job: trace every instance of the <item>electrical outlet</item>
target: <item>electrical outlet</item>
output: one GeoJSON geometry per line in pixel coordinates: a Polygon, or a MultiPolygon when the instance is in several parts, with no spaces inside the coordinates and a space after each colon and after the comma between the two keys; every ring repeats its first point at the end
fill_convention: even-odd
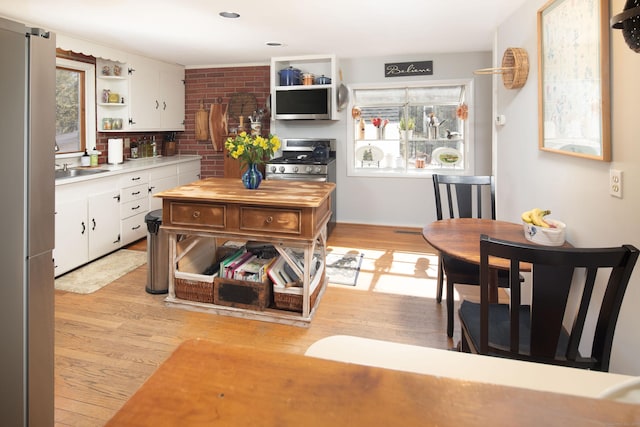
{"type": "Polygon", "coordinates": [[[613,169],[610,170],[609,188],[609,192],[611,196],[615,197],[622,198],[622,171],[613,169]]]}

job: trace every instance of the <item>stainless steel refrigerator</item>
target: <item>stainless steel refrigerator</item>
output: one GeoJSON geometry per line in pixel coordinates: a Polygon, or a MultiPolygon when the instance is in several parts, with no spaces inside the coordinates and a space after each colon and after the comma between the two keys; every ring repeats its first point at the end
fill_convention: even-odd
{"type": "Polygon", "coordinates": [[[0,18],[0,138],[0,209],[2,213],[0,221],[0,373],[0,424],[10,426],[50,426],[54,424],[54,268],[52,254],[54,243],[54,212],[55,190],[54,185],[55,101],[55,34],[0,18]]]}

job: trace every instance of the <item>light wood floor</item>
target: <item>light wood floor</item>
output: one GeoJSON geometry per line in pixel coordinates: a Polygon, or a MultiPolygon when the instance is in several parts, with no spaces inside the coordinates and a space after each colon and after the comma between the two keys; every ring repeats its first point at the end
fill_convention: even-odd
{"type": "MultiPolygon", "coordinates": [[[[146,266],[142,266],[95,293],[86,295],[55,291],[55,413],[57,426],[101,426],[117,411],[182,341],[192,338],[201,338],[222,343],[247,345],[278,351],[301,354],[315,341],[331,335],[345,334],[444,349],[451,348],[455,343],[446,336],[446,307],[429,296],[419,297],[382,291],[361,281],[381,276],[367,275],[364,266],[357,287],[332,285],[327,288],[311,325],[306,328],[249,320],[166,307],[163,302],[165,295],[151,295],[145,292],[146,266]]],[[[342,224],[338,224],[329,240],[329,246],[357,248],[366,253],[385,254],[374,262],[386,277],[387,288],[403,281],[403,273],[395,275],[389,264],[393,258],[400,258],[408,254],[419,255],[409,274],[428,274],[423,286],[431,286],[434,295],[436,265],[425,265],[425,259],[433,260],[433,249],[423,240],[419,229],[342,224]]],[[[144,240],[129,249],[146,250],[146,244],[144,240]]]]}

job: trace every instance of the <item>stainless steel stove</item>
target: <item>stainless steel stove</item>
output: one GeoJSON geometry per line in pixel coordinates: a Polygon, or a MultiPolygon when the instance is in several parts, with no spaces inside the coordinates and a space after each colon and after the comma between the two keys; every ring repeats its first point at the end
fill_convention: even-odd
{"type": "MultiPolygon", "coordinates": [[[[269,161],[266,165],[265,179],[274,180],[288,180],[330,182],[336,183],[336,139],[310,138],[300,138],[298,139],[283,139],[281,147],[282,155],[269,161]]],[[[332,216],[328,225],[328,231],[330,234],[335,225],[336,217],[336,197],[335,192],[331,195],[332,203],[332,216]]]]}

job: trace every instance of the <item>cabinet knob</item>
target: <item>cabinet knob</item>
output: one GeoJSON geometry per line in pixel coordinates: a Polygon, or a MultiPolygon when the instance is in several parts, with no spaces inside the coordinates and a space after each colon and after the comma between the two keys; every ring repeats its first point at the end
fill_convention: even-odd
{"type": "Polygon", "coordinates": [[[269,224],[273,222],[273,218],[272,216],[268,216],[265,220],[265,223],[269,224]]]}
{"type": "Polygon", "coordinates": [[[192,215],[193,218],[195,219],[199,218],[201,214],[200,211],[194,211],[192,215]]]}

